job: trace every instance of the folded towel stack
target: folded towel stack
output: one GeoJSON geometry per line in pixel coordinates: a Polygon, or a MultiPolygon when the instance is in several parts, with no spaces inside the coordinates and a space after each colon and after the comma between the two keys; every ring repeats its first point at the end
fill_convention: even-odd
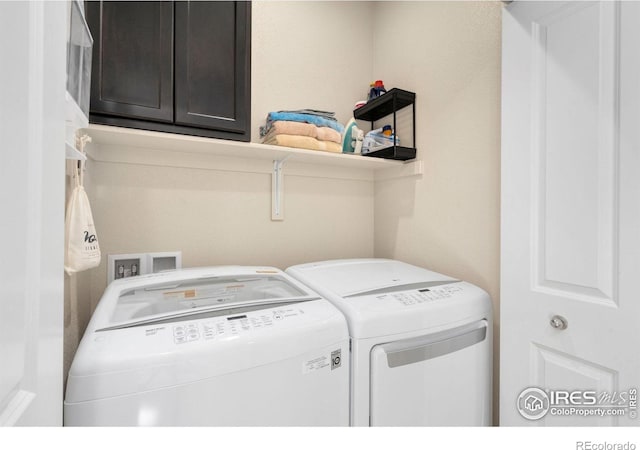
{"type": "Polygon", "coordinates": [[[267,117],[265,126],[259,128],[263,143],[267,144],[333,152],[342,152],[342,132],[344,128],[335,118],[335,113],[323,111],[305,109],[305,110],[270,112],[267,117]]]}

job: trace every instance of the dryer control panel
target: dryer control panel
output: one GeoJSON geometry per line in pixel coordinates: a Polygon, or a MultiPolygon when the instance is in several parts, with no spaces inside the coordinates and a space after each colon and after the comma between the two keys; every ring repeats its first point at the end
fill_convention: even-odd
{"type": "Polygon", "coordinates": [[[175,344],[181,344],[202,339],[208,340],[243,334],[258,329],[270,328],[276,326],[278,322],[304,314],[299,308],[283,308],[273,310],[256,312],[249,314],[243,314],[231,316],[220,317],[190,322],[183,322],[173,326],[173,336],[175,344]]]}

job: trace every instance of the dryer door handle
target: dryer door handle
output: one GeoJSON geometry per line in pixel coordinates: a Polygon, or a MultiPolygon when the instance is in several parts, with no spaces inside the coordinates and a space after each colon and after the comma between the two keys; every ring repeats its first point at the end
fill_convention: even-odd
{"type": "Polygon", "coordinates": [[[380,346],[386,355],[388,367],[393,368],[407,365],[431,359],[458,351],[476,344],[485,340],[487,335],[487,321],[483,320],[473,324],[425,336],[384,344],[380,346]]]}

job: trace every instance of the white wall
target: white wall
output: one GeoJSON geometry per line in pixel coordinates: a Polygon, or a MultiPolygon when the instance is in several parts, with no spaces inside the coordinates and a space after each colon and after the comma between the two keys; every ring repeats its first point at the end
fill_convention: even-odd
{"type": "MultiPolygon", "coordinates": [[[[421,179],[400,179],[377,182],[375,198],[375,256],[396,258],[454,276],[476,284],[488,291],[494,302],[494,336],[497,344],[499,336],[499,215],[500,161],[500,75],[501,2],[396,2],[374,3],[375,34],[373,75],[384,81],[387,88],[399,87],[416,92],[416,141],[419,159],[424,161],[425,173],[421,179]]],[[[495,391],[497,395],[498,370],[495,370],[495,391]]],[[[495,357],[497,369],[498,349],[496,344],[495,357]]]]}

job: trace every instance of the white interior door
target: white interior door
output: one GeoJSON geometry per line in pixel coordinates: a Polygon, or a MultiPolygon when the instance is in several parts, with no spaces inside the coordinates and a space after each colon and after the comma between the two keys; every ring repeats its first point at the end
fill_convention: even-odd
{"type": "Polygon", "coordinates": [[[639,423],[633,403],[634,389],[640,388],[640,294],[640,51],[640,2],[514,2],[505,9],[503,17],[502,221],[501,318],[501,382],[500,415],[502,425],[635,425],[639,423]],[[602,415],[586,415],[597,406],[602,407],[602,415]],[[547,392],[529,391],[520,397],[524,388],[537,387],[547,392]],[[569,399],[562,391],[577,392],[569,399]]]}
{"type": "Polygon", "coordinates": [[[64,236],[64,103],[66,60],[65,42],[66,2],[0,2],[0,143],[0,207],[2,211],[0,223],[0,284],[3,288],[0,292],[0,425],[62,425],[63,254],[64,236]]]}

